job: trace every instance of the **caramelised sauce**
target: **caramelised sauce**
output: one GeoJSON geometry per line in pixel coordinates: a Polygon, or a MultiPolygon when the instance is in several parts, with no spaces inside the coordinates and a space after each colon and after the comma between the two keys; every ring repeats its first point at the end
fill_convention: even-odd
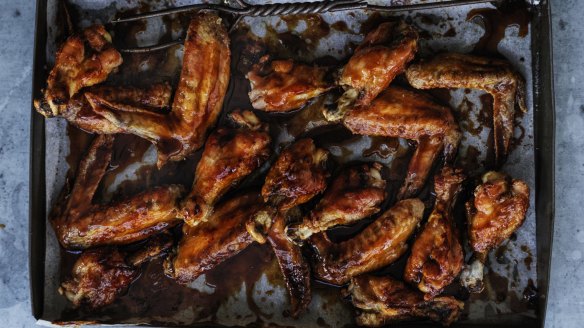
{"type": "Polygon", "coordinates": [[[507,28],[513,26],[519,29],[518,36],[525,37],[529,30],[529,24],[531,17],[525,1],[509,1],[495,9],[475,9],[470,11],[467,16],[467,20],[477,20],[481,22],[485,29],[484,34],[475,46],[473,52],[477,54],[488,55],[498,55],[498,46],[500,42],[505,36],[507,28]]]}
{"type": "MultiPolygon", "coordinates": [[[[145,265],[141,275],[126,294],[110,306],[96,312],[68,309],[63,312],[61,320],[96,320],[113,323],[136,318],[144,319],[153,324],[167,324],[174,314],[180,314],[187,322],[177,319],[174,324],[209,324],[216,322],[218,309],[245,286],[247,305],[256,318],[240,317],[235,319],[253,320],[252,325],[273,325],[270,321],[272,315],[256,301],[266,302],[275,291],[270,289],[263,295],[254,295],[254,287],[264,273],[270,283],[283,288],[284,283],[270,246],[254,244],[241,253],[225,262],[206,274],[204,281],[210,292],[183,287],[164,275],[161,269],[162,260],[157,260],[145,265]]],[[[383,212],[393,204],[414,148],[405,146],[397,139],[353,135],[341,126],[328,124],[322,116],[322,108],[328,100],[324,97],[319,97],[303,108],[285,115],[258,113],[261,119],[269,123],[275,151],[295,139],[307,136],[314,138],[317,145],[330,151],[332,177],[344,166],[359,161],[381,161],[386,167],[382,172],[387,181],[388,200],[383,204],[383,212]]],[[[245,74],[263,53],[268,52],[276,57],[299,59],[333,66],[339,63],[329,58],[313,58],[313,52],[322,38],[334,31],[351,33],[345,22],[340,21],[329,25],[318,15],[282,17],[289,29],[298,31],[278,32],[271,26],[266,26],[267,34],[262,40],[252,36],[243,25],[232,36],[232,76],[220,124],[225,124],[225,114],[236,108],[252,108],[248,97],[249,85],[245,74]],[[308,28],[301,29],[301,24],[308,28]]],[[[176,82],[181,65],[173,50],[152,53],[124,55],[124,64],[112,82],[141,86],[160,81],[176,82]]],[[[190,189],[196,164],[200,156],[200,151],[183,161],[169,163],[160,169],[153,165],[145,165],[136,171],[136,179],[125,181],[115,187],[113,199],[121,199],[154,186],[173,183],[181,184],[190,189]]],[[[113,183],[116,175],[135,163],[139,163],[150,146],[148,142],[132,136],[119,136],[116,141],[113,160],[101,186],[101,199],[113,183]]],[[[525,311],[525,301],[518,299],[514,293],[508,292],[509,280],[492,272],[487,272],[489,291],[480,295],[470,295],[455,282],[445,292],[461,299],[480,299],[501,302],[509,299],[515,312],[525,311]]],[[[71,151],[67,159],[72,169],[76,167],[92,136],[70,127],[71,151]]],[[[145,30],[145,23],[117,24],[115,32],[116,45],[136,46],[135,34],[145,30]]],[[[341,302],[349,312],[352,308],[340,299],[339,289],[313,281],[313,292],[324,299],[323,308],[341,302]]],[[[349,227],[337,227],[328,232],[332,240],[341,241],[356,235],[379,215],[377,215],[349,227]]],[[[163,19],[166,31],[159,42],[167,41],[188,25],[188,16],[163,19]]],[[[480,133],[484,124],[492,125],[490,96],[486,95],[479,115],[481,126],[465,126],[470,133],[480,133]]],[[[360,33],[365,34],[382,22],[393,19],[374,12],[361,26],[360,33]]],[[[401,279],[408,253],[392,265],[381,270],[376,274],[388,274],[401,279]]],[[[459,157],[459,164],[466,168],[478,167],[479,150],[469,146],[463,161],[459,157]]],[[[494,24],[514,25],[511,18],[496,18],[488,11],[478,11],[469,14],[469,19],[480,16],[494,24]]],[[[434,200],[431,181],[420,194],[427,208],[426,215],[431,211],[434,200]]],[[[458,228],[464,229],[463,203],[469,197],[463,193],[459,199],[455,215],[458,228]]],[[[68,275],[77,254],[63,252],[61,268],[64,276],[68,275]]],[[[444,104],[450,103],[450,93],[447,89],[429,91],[444,104]]],[[[532,283],[525,288],[523,298],[529,302],[537,297],[537,290],[532,283]]],[[[470,110],[477,110],[468,102],[463,110],[456,114],[464,122],[470,110]]],[[[264,176],[260,174],[245,185],[260,186],[264,176]]],[[[347,42],[345,53],[351,53],[357,44],[347,42]]],[[[322,318],[318,318],[316,323],[323,327],[332,326],[322,318]]],[[[318,198],[303,209],[308,210],[317,202],[318,198]]],[[[178,239],[180,235],[180,226],[174,232],[178,239]]],[[[491,42],[481,40],[487,49],[491,42]]],[[[443,36],[451,36],[449,29],[443,36]]],[[[523,23],[519,20],[521,34],[523,23]]],[[[505,258],[504,249],[500,255],[505,258]]]]}

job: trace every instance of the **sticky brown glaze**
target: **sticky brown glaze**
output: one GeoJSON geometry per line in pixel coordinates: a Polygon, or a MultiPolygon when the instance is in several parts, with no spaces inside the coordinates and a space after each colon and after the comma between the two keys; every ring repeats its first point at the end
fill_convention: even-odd
{"type": "Polygon", "coordinates": [[[362,275],[352,278],[347,290],[342,291],[344,295],[351,297],[351,302],[359,312],[356,318],[356,323],[361,326],[377,327],[412,319],[429,319],[447,326],[457,320],[464,307],[464,303],[450,296],[438,297],[431,300],[424,300],[424,294],[410,288],[403,283],[388,276],[381,277],[370,275],[362,275]]]}
{"type": "Polygon", "coordinates": [[[300,247],[295,244],[286,237],[285,230],[286,221],[284,215],[280,214],[275,218],[267,237],[276,257],[290,296],[291,309],[290,315],[295,318],[302,312],[306,310],[311,300],[310,268],[307,262],[304,258],[300,247]]]}
{"type": "Polygon", "coordinates": [[[299,224],[287,227],[287,234],[295,240],[306,240],[312,235],[338,225],[350,224],[372,215],[380,211],[380,206],[386,197],[385,188],[386,184],[381,175],[382,166],[379,162],[351,167],[340,173],[327,189],[323,197],[314,209],[299,224]]]}
{"type": "Polygon", "coordinates": [[[199,13],[191,20],[185,41],[182,70],[178,86],[175,94],[170,114],[121,112],[102,107],[94,108],[99,114],[104,116],[111,122],[129,133],[137,135],[150,141],[158,147],[158,167],[162,166],[167,160],[180,161],[203,145],[209,131],[214,127],[221,111],[230,76],[230,59],[229,38],[225,27],[219,17],[212,13],[199,13]]]}
{"type": "Polygon", "coordinates": [[[455,227],[452,215],[452,208],[465,177],[461,170],[445,167],[435,178],[435,187],[436,199],[434,208],[424,228],[413,244],[411,254],[407,261],[404,273],[404,279],[408,282],[417,286],[419,290],[425,293],[425,298],[429,300],[437,295],[458,276],[462,269],[464,258],[458,232],[455,227]]]}
{"type": "Polygon", "coordinates": [[[526,213],[529,206],[529,188],[526,183],[518,179],[514,179],[503,173],[491,171],[483,175],[481,184],[476,187],[473,199],[466,203],[467,217],[469,224],[469,233],[470,245],[480,258],[484,260],[490,250],[494,249],[511,236],[524,222],[526,213]]]}
{"type": "Polygon", "coordinates": [[[352,89],[356,91],[357,97],[354,105],[361,106],[370,104],[382,91],[386,89],[396,76],[404,71],[405,67],[414,57],[417,51],[418,34],[414,28],[402,21],[383,23],[366,35],[362,43],[357,48],[347,64],[343,68],[338,83],[345,89],[352,89]]]}
{"type": "Polygon", "coordinates": [[[86,155],[79,164],[74,184],[71,189],[66,185],[60,197],[51,214],[51,221],[59,241],[63,247],[68,248],[82,249],[102,245],[114,245],[127,244],[144,239],[179,223],[178,201],[182,193],[182,187],[175,185],[164,186],[151,189],[124,200],[109,204],[92,204],[93,197],[111,159],[114,136],[100,135],[94,139],[86,155]]]}
{"type": "Polygon", "coordinates": [[[461,88],[482,89],[493,96],[493,120],[495,155],[499,166],[506,159],[513,134],[513,127],[516,104],[523,112],[527,111],[525,100],[525,82],[523,78],[511,65],[508,61],[455,53],[444,53],[412,65],[406,71],[406,76],[410,84],[417,89],[450,88],[461,88]]]}
{"type": "Polygon", "coordinates": [[[444,155],[446,162],[450,162],[454,159],[461,136],[460,130],[449,108],[438,104],[429,96],[421,93],[394,86],[391,86],[382,93],[368,106],[351,109],[343,119],[343,123],[348,129],[357,134],[390,137],[398,137],[417,141],[417,148],[409,164],[404,183],[399,192],[398,198],[403,199],[416,195],[426,182],[430,170],[441,151],[444,155]]]}
{"type": "Polygon", "coordinates": [[[273,205],[282,211],[286,211],[291,208],[304,203],[311,199],[316,195],[324,191],[328,174],[325,167],[325,163],[328,155],[327,151],[316,147],[312,139],[307,138],[296,141],[295,143],[283,150],[276,162],[273,165],[267,175],[261,193],[263,198],[266,203],[273,205]]]}
{"type": "Polygon", "coordinates": [[[82,89],[105,81],[110,74],[122,64],[122,56],[111,44],[111,36],[102,25],[95,25],[85,29],[82,33],[70,36],[58,50],[55,57],[55,65],[49,74],[43,99],[34,101],[36,110],[46,117],[60,116],[62,112],[66,110],[69,100],[82,89]]]}
{"type": "Polygon", "coordinates": [[[314,263],[315,274],[318,278],[327,282],[339,285],[347,283],[352,277],[381,268],[397,260],[407,249],[407,240],[412,234],[422,218],[424,207],[423,203],[418,199],[407,199],[397,203],[357,235],[349,240],[339,243],[332,243],[324,233],[315,234],[309,240],[315,250],[314,263]]]}
{"type": "Polygon", "coordinates": [[[186,284],[194,280],[202,274],[214,268],[224,261],[236,255],[254,241],[247,231],[245,224],[252,214],[258,211],[262,205],[260,196],[256,193],[247,193],[230,199],[218,205],[214,212],[207,221],[194,227],[183,225],[183,234],[175,254],[167,259],[165,263],[165,273],[182,284],[186,284]]]}
{"type": "Polygon", "coordinates": [[[267,55],[261,58],[259,63],[254,65],[252,69],[246,76],[250,82],[251,88],[249,95],[250,101],[255,109],[271,112],[287,112],[301,107],[306,104],[309,100],[329,90],[333,87],[333,83],[326,77],[328,69],[294,62],[291,60],[275,60],[271,61],[267,55]]]}
{"type": "Polygon", "coordinates": [[[187,224],[194,226],[207,220],[212,213],[214,204],[229,190],[244,178],[264,164],[270,155],[271,138],[268,132],[268,126],[260,121],[251,111],[236,110],[230,114],[231,121],[239,127],[234,128],[224,127],[218,129],[210,135],[206,142],[201,158],[197,165],[192,189],[182,206],[183,215],[187,224]]]}
{"type": "Polygon", "coordinates": [[[83,252],[74,265],[72,272],[72,277],[68,280],[62,283],[59,289],[59,293],[63,295],[77,307],[83,306],[93,310],[112,303],[116,298],[126,292],[129,286],[132,282],[139,275],[139,271],[133,266],[126,263],[123,253],[114,248],[98,248],[83,252]]]}

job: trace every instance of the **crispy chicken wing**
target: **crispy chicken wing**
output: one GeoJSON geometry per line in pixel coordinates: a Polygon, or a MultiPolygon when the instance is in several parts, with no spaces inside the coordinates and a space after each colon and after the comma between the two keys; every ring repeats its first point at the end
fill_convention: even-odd
{"type": "Polygon", "coordinates": [[[469,226],[469,235],[470,245],[474,252],[476,259],[470,266],[466,267],[461,278],[462,283],[471,291],[480,292],[482,288],[483,265],[489,252],[510,237],[524,222],[526,213],[529,206],[529,188],[526,183],[520,180],[514,179],[503,173],[492,171],[483,174],[482,183],[474,190],[474,198],[465,204],[469,226]]]}
{"type": "Polygon", "coordinates": [[[464,303],[450,296],[440,297],[425,301],[423,294],[410,288],[403,283],[388,276],[381,277],[370,275],[362,275],[352,279],[347,289],[342,292],[350,297],[353,304],[360,312],[356,319],[358,325],[373,327],[384,326],[396,322],[412,319],[429,319],[447,326],[457,320],[464,307],[464,303]]]}
{"type": "Polygon", "coordinates": [[[213,206],[225,192],[259,167],[267,160],[271,152],[270,146],[271,138],[269,134],[267,125],[262,123],[251,111],[237,111],[230,113],[231,120],[240,127],[236,128],[220,128],[212,134],[207,140],[201,159],[197,165],[193,186],[183,205],[183,214],[187,223],[192,226],[207,220],[213,210],[213,206]]]}
{"type": "Polygon", "coordinates": [[[165,253],[172,245],[172,238],[164,233],[151,238],[136,252],[131,255],[111,247],[104,247],[84,251],[74,264],[71,278],[62,283],[58,291],[77,307],[83,306],[93,310],[112,303],[115,299],[127,291],[128,287],[140,275],[139,265],[165,253]]]}
{"type": "Polygon", "coordinates": [[[66,110],[69,100],[82,89],[103,82],[122,62],[121,54],[111,45],[112,40],[110,35],[102,25],[94,25],[84,30],[81,34],[70,36],[56,53],[55,64],[49,75],[44,93],[44,99],[35,101],[35,106],[38,112],[47,117],[60,116],[66,110]]]}
{"type": "Polygon", "coordinates": [[[191,20],[184,46],[183,65],[181,75],[170,113],[165,114],[142,112],[126,112],[104,106],[98,106],[93,109],[112,123],[127,132],[137,135],[154,143],[158,149],[158,165],[162,166],[167,160],[181,160],[203,145],[209,131],[215,124],[221,111],[230,76],[230,59],[229,38],[220,18],[215,13],[199,13],[191,20]]]}
{"type": "Polygon", "coordinates": [[[357,134],[404,138],[417,141],[418,145],[409,165],[404,183],[399,192],[398,199],[404,199],[416,195],[425,183],[430,170],[438,155],[441,151],[444,153],[446,162],[453,160],[461,137],[460,130],[449,108],[437,104],[427,95],[394,86],[390,86],[368,106],[351,109],[343,119],[343,123],[348,129],[357,134]]]}
{"type": "Polygon", "coordinates": [[[165,263],[165,273],[182,284],[186,284],[194,280],[202,274],[212,269],[229,258],[237,254],[248,246],[254,241],[246,230],[245,224],[250,217],[262,207],[261,197],[256,193],[247,193],[230,199],[218,205],[207,221],[194,227],[183,225],[183,236],[180,241],[176,252],[173,256],[169,257],[165,263]]]}
{"type": "Polygon", "coordinates": [[[349,281],[352,277],[381,268],[397,260],[407,249],[407,241],[423,217],[424,205],[419,199],[409,199],[400,201],[382,215],[356,236],[346,241],[339,243],[332,243],[324,232],[312,236],[309,241],[315,250],[314,263],[315,274],[318,278],[334,284],[341,285],[349,281]]]}
{"type": "Polygon", "coordinates": [[[301,223],[287,227],[287,235],[295,240],[306,240],[313,234],[320,232],[337,225],[350,224],[379,212],[381,204],[385,198],[385,181],[381,176],[382,165],[378,163],[364,164],[352,167],[342,172],[327,189],[322,199],[319,203],[301,223]]]}
{"type": "Polygon", "coordinates": [[[367,34],[361,45],[357,48],[347,64],[343,68],[338,83],[346,90],[343,96],[339,99],[337,111],[325,111],[325,115],[328,119],[333,121],[341,119],[347,109],[354,106],[367,106],[384,90],[386,89],[396,76],[404,71],[405,67],[414,57],[417,51],[418,34],[414,28],[401,20],[400,22],[388,22],[380,24],[377,28],[367,34]]]}
{"type": "Polygon", "coordinates": [[[79,166],[73,187],[69,190],[66,185],[62,194],[51,215],[51,221],[59,241],[64,248],[86,248],[103,245],[112,245],[127,244],[144,239],[179,223],[178,202],[182,192],[182,187],[175,185],[164,186],[145,191],[128,199],[108,205],[92,204],[92,200],[111,159],[114,136],[101,135],[96,137],[79,166]]]}
{"type": "Polygon", "coordinates": [[[406,77],[412,86],[419,89],[442,88],[464,88],[481,89],[492,95],[494,101],[493,106],[493,123],[495,152],[497,163],[501,164],[508,154],[510,142],[513,136],[515,107],[516,103],[521,110],[526,112],[525,97],[525,83],[523,77],[515,71],[508,61],[455,53],[443,53],[432,58],[410,66],[406,71],[406,77]]]}
{"type": "Polygon", "coordinates": [[[309,100],[329,90],[333,87],[332,81],[329,81],[327,75],[327,69],[294,62],[291,60],[274,60],[270,62],[269,56],[267,55],[261,58],[259,63],[253,66],[252,70],[246,76],[250,82],[251,88],[249,95],[252,105],[256,109],[271,112],[287,112],[301,107],[306,104],[309,100]]]}
{"type": "Polygon", "coordinates": [[[435,177],[435,187],[436,199],[434,208],[424,228],[413,244],[411,254],[407,261],[404,273],[404,279],[408,282],[417,286],[420,291],[426,293],[425,299],[431,299],[437,295],[456,278],[462,269],[464,259],[464,255],[452,216],[452,208],[465,178],[461,170],[444,167],[440,173],[435,177]]]}

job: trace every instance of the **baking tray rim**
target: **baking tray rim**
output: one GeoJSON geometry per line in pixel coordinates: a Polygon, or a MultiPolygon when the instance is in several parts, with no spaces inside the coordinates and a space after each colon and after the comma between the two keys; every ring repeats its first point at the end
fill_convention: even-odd
{"type": "MultiPolygon", "coordinates": [[[[550,274],[553,237],[555,190],[554,180],[555,168],[555,117],[552,45],[551,8],[549,1],[545,0],[532,4],[533,14],[531,21],[532,35],[531,43],[534,97],[533,102],[534,127],[535,187],[536,232],[538,296],[537,327],[543,327],[545,323],[550,274]],[[538,49],[533,49],[534,45],[539,45],[538,49]]],[[[46,238],[46,216],[45,135],[45,118],[37,112],[31,104],[29,195],[29,277],[32,315],[37,320],[42,319],[44,305],[46,238]]],[[[31,100],[38,99],[47,74],[46,44],[47,36],[47,0],[36,0],[34,52],[31,100]]]]}

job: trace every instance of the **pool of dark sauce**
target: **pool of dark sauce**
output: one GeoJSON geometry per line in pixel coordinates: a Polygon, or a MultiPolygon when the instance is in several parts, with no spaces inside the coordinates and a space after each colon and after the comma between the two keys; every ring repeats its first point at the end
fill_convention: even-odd
{"type": "MultiPolygon", "coordinates": [[[[144,266],[141,275],[132,285],[127,294],[102,310],[91,312],[69,308],[63,311],[60,321],[95,320],[105,323],[114,323],[144,321],[154,325],[211,325],[216,321],[218,309],[245,286],[247,303],[254,316],[252,326],[271,324],[270,320],[274,314],[266,312],[256,301],[253,288],[264,274],[272,285],[285,287],[280,272],[270,247],[255,244],[205,275],[205,284],[212,292],[196,290],[179,285],[162,273],[161,260],[156,260],[144,266]],[[172,319],[173,315],[192,311],[190,316],[172,319]]],[[[328,149],[331,153],[329,166],[333,178],[343,167],[365,161],[380,161],[386,166],[382,173],[388,181],[388,199],[383,206],[385,210],[395,202],[395,195],[403,179],[413,148],[397,139],[353,135],[343,127],[325,122],[321,108],[332,101],[330,96],[321,96],[303,108],[286,114],[274,114],[256,113],[269,124],[273,139],[280,141],[273,146],[276,153],[297,138],[312,137],[318,146],[328,149]]],[[[347,58],[337,59],[332,56],[315,58],[314,53],[319,41],[332,33],[365,34],[381,22],[396,19],[373,13],[356,32],[351,30],[343,20],[328,24],[318,15],[285,16],[279,24],[286,24],[288,30],[280,33],[274,26],[266,25],[266,35],[261,38],[252,35],[248,27],[242,24],[231,34],[232,56],[232,77],[219,125],[225,124],[225,114],[236,108],[252,108],[247,95],[250,86],[244,75],[262,55],[268,53],[275,58],[288,58],[331,67],[341,65],[347,58]],[[301,32],[295,31],[300,23],[308,27],[301,32]]],[[[151,144],[134,136],[123,135],[117,137],[112,161],[95,200],[122,199],[151,187],[172,183],[182,184],[189,189],[193,179],[195,166],[200,156],[200,151],[183,161],[170,163],[159,169],[154,165],[143,166],[136,173],[137,179],[120,183],[113,193],[108,193],[117,175],[134,163],[140,163],[151,144]]],[[[181,47],[147,54],[124,55],[124,65],[109,83],[143,86],[156,82],[167,82],[176,85],[181,63],[173,53],[181,47]]],[[[526,8],[514,6],[510,8],[472,10],[468,15],[469,20],[481,22],[487,30],[474,49],[473,53],[497,56],[497,47],[508,26],[518,26],[520,37],[526,34],[529,15],[526,8]]],[[[479,300],[497,303],[508,302],[515,313],[521,313],[534,308],[538,290],[532,281],[525,287],[522,299],[508,289],[516,277],[503,277],[489,270],[487,277],[487,291],[479,295],[469,295],[455,282],[445,292],[467,301],[479,300]]],[[[491,126],[490,96],[486,95],[480,98],[483,106],[479,109],[467,100],[454,111],[463,129],[474,135],[481,133],[483,126],[491,126]],[[479,124],[470,123],[469,112],[479,110],[479,124]]],[[[73,171],[92,138],[89,134],[68,126],[68,134],[71,144],[67,161],[73,171]]],[[[118,24],[113,30],[116,46],[137,46],[135,35],[146,29],[145,23],[118,24]]],[[[350,312],[352,308],[340,298],[339,289],[313,280],[313,291],[324,299],[324,306],[340,303],[350,312]]],[[[374,220],[375,216],[350,227],[336,227],[328,233],[334,241],[342,241],[356,234],[374,220]]],[[[162,20],[167,32],[159,42],[170,41],[172,32],[180,34],[188,22],[188,14],[162,20]]],[[[471,147],[457,160],[459,165],[471,171],[485,164],[478,161],[482,150],[471,147]]],[[[465,228],[464,216],[461,205],[470,195],[473,182],[469,180],[455,210],[455,219],[460,230],[465,228]]],[[[401,278],[407,255],[378,273],[401,278]]],[[[67,276],[78,254],[62,251],[61,278],[67,276]]],[[[242,189],[261,186],[267,166],[245,182],[242,189]]],[[[430,213],[433,202],[432,182],[420,194],[430,213]]],[[[432,95],[445,105],[450,102],[449,90],[431,90],[432,95]]],[[[530,250],[526,246],[524,264],[529,268],[533,260],[530,250]]],[[[344,51],[349,55],[357,45],[348,41],[344,51]]],[[[316,324],[326,327],[331,325],[320,317],[316,324]]],[[[449,28],[443,36],[455,37],[455,31],[449,28]]],[[[269,291],[260,297],[263,303],[273,292],[269,291]]],[[[303,207],[306,211],[317,202],[318,198],[303,207]]],[[[178,227],[174,232],[178,239],[181,231],[178,227]]],[[[142,7],[136,12],[147,11],[148,7],[142,7]]],[[[461,321],[470,315],[465,312],[461,321]]],[[[236,318],[249,321],[247,317],[236,318]]]]}

